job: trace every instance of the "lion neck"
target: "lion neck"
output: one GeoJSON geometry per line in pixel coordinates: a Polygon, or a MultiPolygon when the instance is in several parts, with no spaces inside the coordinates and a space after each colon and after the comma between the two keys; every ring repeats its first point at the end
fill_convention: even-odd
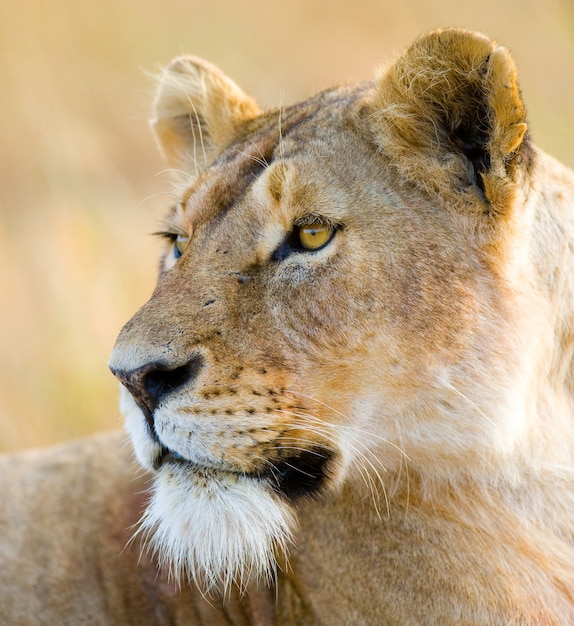
{"type": "Polygon", "coordinates": [[[530,414],[529,429],[525,434],[524,457],[530,460],[530,472],[534,477],[555,475],[571,477],[574,472],[574,371],[572,361],[574,353],[574,250],[574,173],[540,151],[537,155],[537,175],[532,185],[530,202],[534,207],[534,214],[522,263],[524,267],[524,282],[527,286],[529,300],[524,306],[527,318],[524,333],[524,350],[530,361],[528,385],[529,408],[530,414]],[[538,180],[545,181],[539,187],[538,180]],[[533,338],[539,338],[537,346],[533,338]]]}

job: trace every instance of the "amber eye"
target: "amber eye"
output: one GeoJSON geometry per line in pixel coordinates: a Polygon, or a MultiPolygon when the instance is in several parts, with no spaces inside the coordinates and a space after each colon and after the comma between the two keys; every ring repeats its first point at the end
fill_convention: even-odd
{"type": "Polygon", "coordinates": [[[333,229],[329,224],[322,222],[315,222],[311,224],[300,226],[298,232],[299,242],[304,249],[312,251],[320,249],[329,242],[333,235],[333,229]]]}
{"type": "Polygon", "coordinates": [[[174,240],[174,255],[176,259],[180,258],[182,255],[189,242],[189,236],[185,235],[178,235],[174,240]]]}

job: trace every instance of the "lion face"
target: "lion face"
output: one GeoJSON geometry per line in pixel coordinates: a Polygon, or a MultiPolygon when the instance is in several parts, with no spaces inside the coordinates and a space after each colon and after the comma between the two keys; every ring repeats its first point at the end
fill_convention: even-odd
{"type": "MultiPolygon", "coordinates": [[[[121,406],[139,461],[155,475],[154,494],[143,522],[153,546],[177,574],[186,573],[207,588],[246,583],[251,576],[273,573],[276,551],[285,551],[294,531],[299,500],[326,496],[344,482],[355,480],[367,493],[399,479],[409,465],[435,476],[456,474],[464,458],[465,471],[482,470],[492,458],[509,453],[514,441],[516,406],[513,397],[494,381],[517,376],[500,267],[505,257],[505,231],[518,188],[520,150],[525,128],[521,107],[502,113],[489,101],[499,81],[512,79],[513,65],[486,39],[458,31],[446,31],[420,41],[376,83],[328,91],[282,111],[264,112],[220,71],[194,58],[177,59],[165,72],[156,101],[155,131],[165,159],[188,174],[162,228],[166,243],[155,293],[120,333],[110,365],[122,384],[121,406]],[[461,84],[452,87],[452,105],[432,63],[448,65],[461,84]],[[478,131],[472,116],[488,117],[492,123],[478,131]],[[429,84],[418,86],[405,69],[429,84]],[[433,101],[433,88],[446,102],[433,101]],[[402,127],[408,112],[413,127],[402,127]]],[[[517,89],[495,97],[520,100],[517,89]]]]}

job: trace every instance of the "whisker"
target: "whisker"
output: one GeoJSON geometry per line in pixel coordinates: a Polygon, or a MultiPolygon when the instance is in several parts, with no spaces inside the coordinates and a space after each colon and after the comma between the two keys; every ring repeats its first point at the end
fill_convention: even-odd
{"type": "Polygon", "coordinates": [[[241,150],[237,153],[241,154],[250,160],[251,160],[265,168],[269,165],[267,160],[263,157],[263,158],[257,156],[241,150]]]}
{"type": "MultiPolygon", "coordinates": [[[[305,425],[307,419],[316,420],[321,424],[338,432],[345,431],[365,435],[370,439],[376,439],[392,447],[396,450],[409,461],[411,460],[401,447],[389,440],[381,436],[364,429],[346,424],[342,425],[329,423],[316,416],[309,413],[298,413],[292,412],[291,414],[302,419],[302,424],[305,425]]],[[[308,398],[341,416],[345,418],[344,414],[325,403],[317,400],[309,396],[304,396],[304,394],[297,394],[308,398]]],[[[279,408],[278,412],[289,412],[279,408]]]]}
{"type": "MultiPolygon", "coordinates": [[[[387,516],[390,516],[390,504],[387,489],[384,481],[374,463],[368,458],[367,454],[371,455],[375,461],[379,464],[384,472],[388,471],[382,462],[373,451],[367,448],[363,451],[351,443],[350,448],[354,454],[352,461],[359,471],[363,480],[370,491],[373,499],[373,504],[378,516],[381,517],[378,504],[379,500],[379,494],[374,480],[369,469],[374,473],[375,477],[383,492],[385,500],[387,512],[387,516]]],[[[292,440],[297,444],[306,443],[316,447],[318,443],[313,440],[308,440],[297,437],[292,440]]],[[[309,448],[302,448],[298,445],[294,446],[278,446],[277,449],[301,450],[309,452],[309,448]]],[[[324,436],[329,437],[330,433],[324,428],[320,429],[312,428],[311,432],[324,436]]],[[[329,446],[322,444],[319,445],[326,450],[332,450],[329,446]]],[[[288,443],[290,439],[283,437],[281,443],[288,443]]]]}
{"type": "Polygon", "coordinates": [[[258,162],[264,167],[268,167],[269,163],[265,155],[262,151],[260,147],[254,140],[250,139],[250,142],[253,146],[259,153],[261,157],[261,158],[258,162]]]}
{"type": "Polygon", "coordinates": [[[138,203],[136,208],[139,209],[146,203],[151,200],[162,197],[167,196],[173,196],[173,192],[169,191],[164,191],[160,192],[152,193],[145,197],[140,201],[138,203]]]}
{"type": "MultiPolygon", "coordinates": [[[[320,458],[322,450],[329,453],[339,450],[342,446],[349,454],[342,457],[357,471],[357,477],[369,491],[373,506],[378,517],[382,519],[382,507],[386,508],[386,516],[390,517],[390,488],[385,479],[386,473],[396,487],[401,473],[406,477],[407,501],[410,487],[409,457],[404,450],[403,446],[367,429],[351,424],[349,418],[344,413],[325,402],[306,394],[289,390],[273,394],[274,399],[291,405],[287,408],[280,405],[273,411],[288,418],[281,425],[281,432],[276,441],[267,441],[278,454],[289,452],[294,454],[298,452],[312,453],[320,458]],[[396,472],[389,474],[389,470],[381,457],[380,447],[375,444],[383,444],[399,453],[400,461],[396,472]],[[333,423],[322,418],[319,413],[323,409],[343,418],[344,422],[333,423]],[[311,401],[309,407],[296,403],[296,398],[311,401]],[[291,435],[288,431],[298,431],[291,435]]],[[[289,459],[268,459],[256,454],[255,444],[251,452],[254,461],[261,466],[269,468],[268,479],[279,485],[280,481],[277,463],[283,461],[296,470],[300,468],[289,465],[289,459]]],[[[212,386],[225,389],[228,385],[217,383],[212,386]]],[[[259,162],[258,156],[246,155],[255,160],[259,162]]]]}
{"type": "Polygon", "coordinates": [[[452,391],[462,398],[482,417],[486,420],[492,425],[496,428],[497,426],[495,422],[488,416],[487,416],[477,404],[467,396],[459,390],[449,381],[445,381],[446,386],[452,391]]]}
{"type": "MultiPolygon", "coordinates": [[[[179,181],[184,180],[191,184],[196,177],[188,171],[183,169],[172,167],[164,168],[158,171],[155,175],[156,177],[161,176],[167,174],[173,177],[175,176],[179,181]]],[[[171,186],[174,187],[174,191],[165,193],[176,193],[180,183],[175,183],[171,186]]],[[[192,158],[190,154],[189,156],[190,160],[192,158]]]]}

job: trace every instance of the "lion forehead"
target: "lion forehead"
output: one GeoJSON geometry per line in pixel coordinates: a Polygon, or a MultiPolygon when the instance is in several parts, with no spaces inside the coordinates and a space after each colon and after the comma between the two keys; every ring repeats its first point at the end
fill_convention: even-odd
{"type": "MultiPolygon", "coordinates": [[[[283,109],[270,111],[244,124],[237,140],[225,148],[207,171],[203,172],[188,185],[181,189],[179,203],[194,222],[216,217],[221,218],[236,203],[244,197],[263,174],[264,184],[267,194],[266,198],[281,199],[285,190],[289,189],[293,204],[304,206],[317,201],[320,196],[320,187],[307,180],[304,185],[296,173],[302,169],[307,176],[322,163],[312,160],[320,153],[323,161],[327,155],[337,156],[333,139],[340,138],[344,126],[359,109],[361,99],[368,89],[366,85],[359,88],[338,88],[325,91],[308,100],[283,109]]],[[[321,187],[325,188],[329,185],[323,179],[321,187]]],[[[339,166],[345,162],[340,159],[339,166]]]]}

